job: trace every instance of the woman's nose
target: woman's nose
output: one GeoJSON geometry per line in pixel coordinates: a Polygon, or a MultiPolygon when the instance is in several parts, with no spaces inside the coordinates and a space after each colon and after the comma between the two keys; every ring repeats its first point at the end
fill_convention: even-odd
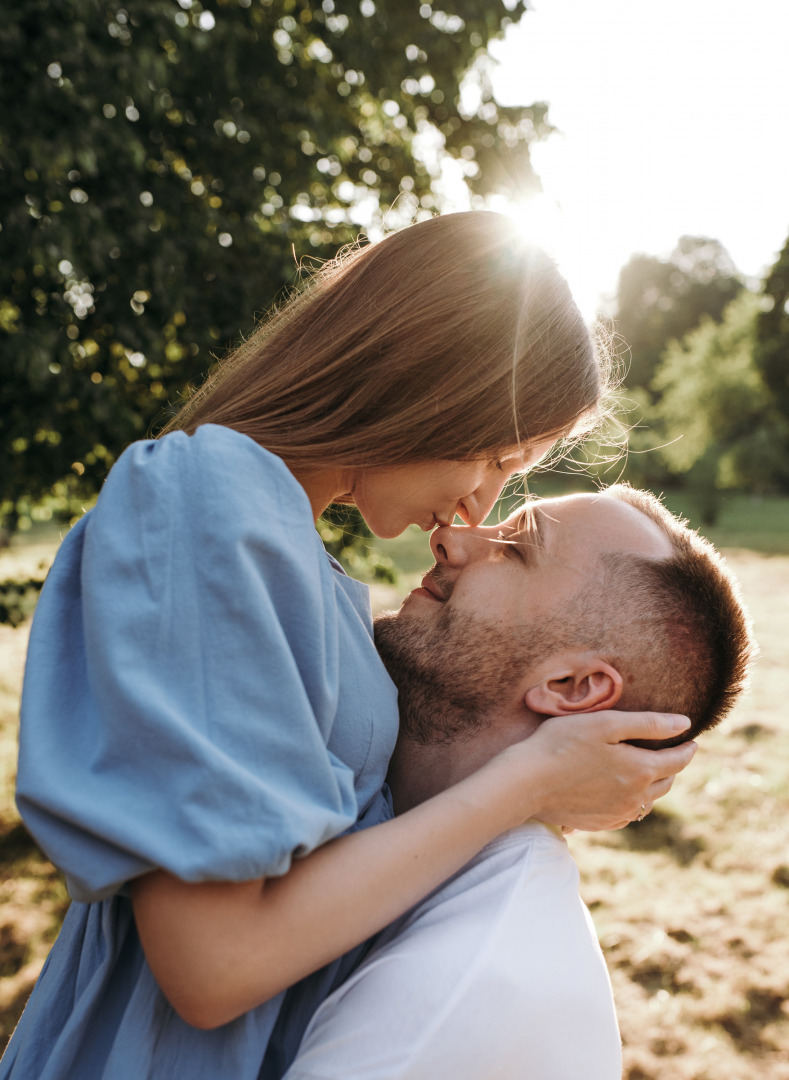
{"type": "Polygon", "coordinates": [[[501,493],[508,478],[506,474],[496,472],[489,477],[468,496],[459,502],[456,512],[466,525],[473,527],[481,526],[493,509],[501,493]]]}

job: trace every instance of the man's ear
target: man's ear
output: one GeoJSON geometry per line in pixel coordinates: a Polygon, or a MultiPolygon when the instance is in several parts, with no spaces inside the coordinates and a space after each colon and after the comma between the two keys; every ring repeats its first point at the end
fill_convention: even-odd
{"type": "Polygon", "coordinates": [[[527,707],[534,713],[552,716],[591,712],[614,708],[620,699],[623,691],[622,675],[611,665],[596,657],[585,662],[549,669],[539,682],[527,690],[524,700],[527,707]]]}

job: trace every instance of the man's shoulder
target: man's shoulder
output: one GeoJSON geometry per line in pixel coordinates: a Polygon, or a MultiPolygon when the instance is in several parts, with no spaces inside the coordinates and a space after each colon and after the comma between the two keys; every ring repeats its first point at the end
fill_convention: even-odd
{"type": "Polygon", "coordinates": [[[575,863],[560,832],[536,821],[514,829],[492,842],[456,874],[379,935],[371,951],[353,978],[369,985],[380,979],[390,992],[408,984],[410,993],[429,1002],[432,994],[438,999],[458,992],[487,993],[489,982],[500,978],[506,967],[517,968],[534,949],[533,937],[543,935],[534,925],[534,919],[550,911],[557,921],[583,918],[575,863]]]}
{"type": "Polygon", "coordinates": [[[391,928],[355,974],[321,1007],[306,1037],[293,1078],[341,1076],[336,1061],[354,1061],[358,1078],[393,1076],[414,1080],[441,1075],[477,1079],[482,1076],[521,1077],[524,1059],[537,1062],[536,1074],[581,1075],[584,1070],[565,1045],[567,1023],[599,1044],[601,1069],[595,1064],[589,1077],[611,1080],[618,1075],[618,1036],[606,971],[585,909],[579,897],[576,868],[563,837],[546,826],[530,825],[499,838],[441,888],[391,928]]]}
{"type": "Polygon", "coordinates": [[[540,887],[545,888],[551,878],[544,878],[545,867],[570,869],[576,867],[570,851],[559,830],[539,822],[529,822],[504,834],[490,843],[457,873],[392,925],[381,937],[382,944],[391,941],[419,922],[449,919],[455,911],[462,910],[466,903],[472,902],[477,910],[500,903],[504,894],[528,887],[531,877],[538,872],[544,876],[540,887]]]}

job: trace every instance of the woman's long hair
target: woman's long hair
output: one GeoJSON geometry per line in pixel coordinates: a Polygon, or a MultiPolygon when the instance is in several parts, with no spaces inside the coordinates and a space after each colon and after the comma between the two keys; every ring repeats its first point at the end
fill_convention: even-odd
{"type": "Polygon", "coordinates": [[[593,425],[609,385],[605,358],[597,349],[564,280],[548,256],[514,237],[512,223],[500,214],[479,211],[438,216],[341,255],[317,272],[306,288],[269,317],[252,336],[221,361],[165,429],[192,432],[203,423],[223,424],[247,435],[294,466],[386,466],[436,459],[467,460],[593,425]]]}

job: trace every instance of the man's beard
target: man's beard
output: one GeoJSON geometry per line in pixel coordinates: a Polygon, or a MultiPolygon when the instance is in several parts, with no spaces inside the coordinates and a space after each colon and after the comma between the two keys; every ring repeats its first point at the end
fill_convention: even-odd
{"type": "Polygon", "coordinates": [[[396,612],[383,613],[375,619],[375,643],[390,675],[398,688],[401,731],[414,741],[424,744],[446,743],[459,738],[469,738],[488,724],[490,714],[512,694],[516,683],[532,659],[524,633],[447,609],[433,622],[423,622],[416,618],[400,618],[396,612]]]}

